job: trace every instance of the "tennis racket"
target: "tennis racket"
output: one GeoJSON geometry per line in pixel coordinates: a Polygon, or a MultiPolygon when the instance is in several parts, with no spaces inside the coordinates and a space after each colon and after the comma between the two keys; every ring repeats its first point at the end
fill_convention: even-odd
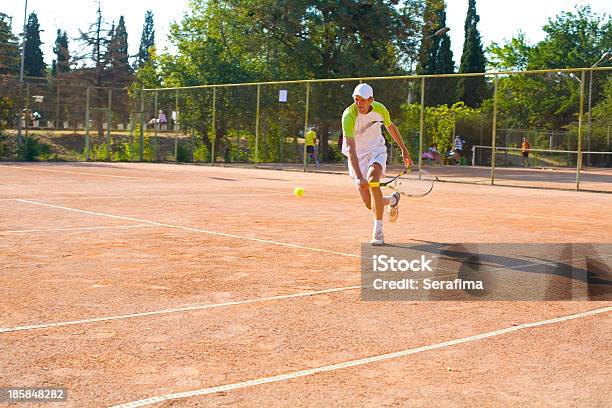
{"type": "Polygon", "coordinates": [[[386,181],[369,183],[370,187],[386,187],[395,191],[396,191],[405,196],[414,198],[426,196],[433,191],[434,183],[439,180],[437,176],[432,176],[428,173],[422,170],[421,173],[425,178],[410,174],[412,169],[413,168],[407,168],[394,177],[386,181]]]}

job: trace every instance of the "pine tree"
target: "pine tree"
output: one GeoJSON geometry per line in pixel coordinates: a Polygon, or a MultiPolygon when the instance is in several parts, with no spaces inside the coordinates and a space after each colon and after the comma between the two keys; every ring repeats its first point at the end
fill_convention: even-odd
{"type": "Polygon", "coordinates": [[[26,36],[24,62],[24,71],[25,75],[37,77],[42,77],[45,75],[46,65],[43,59],[43,54],[40,47],[42,44],[40,37],[40,27],[36,13],[33,12],[29,15],[26,27],[26,36]]]}
{"type": "Polygon", "coordinates": [[[0,74],[18,74],[20,67],[20,51],[17,39],[12,32],[11,21],[9,17],[4,13],[0,13],[0,74]]]}
{"type": "MultiPolygon", "coordinates": [[[[425,18],[427,22],[423,28],[423,38],[421,44],[420,60],[417,69],[418,74],[444,74],[453,73],[455,68],[451,47],[450,38],[447,33],[439,37],[434,35],[437,31],[446,26],[446,6],[444,1],[436,0],[428,0],[426,4],[425,13],[425,18]]],[[[455,102],[455,96],[456,80],[451,78],[442,78],[438,79],[429,80],[426,92],[426,104],[431,105],[451,104],[455,102]]]]}
{"type": "Polygon", "coordinates": [[[70,65],[70,55],[69,50],[68,37],[66,31],[62,31],[58,29],[54,47],[53,50],[56,56],[52,63],[52,76],[56,77],[58,73],[60,74],[68,72],[71,70],[70,65]]]}
{"type": "Polygon", "coordinates": [[[110,72],[114,82],[122,82],[130,80],[130,68],[128,58],[128,35],[125,26],[124,16],[121,16],[117,27],[113,30],[111,39],[109,43],[108,54],[109,65],[110,72]]]}
{"type": "Polygon", "coordinates": [[[145,12],[145,20],[143,30],[142,32],[140,45],[135,66],[135,68],[141,68],[150,58],[149,48],[155,46],[155,34],[153,18],[153,12],[149,10],[145,12]]]}
{"type": "MultiPolygon", "coordinates": [[[[486,61],[480,35],[477,26],[479,21],[479,17],[476,12],[476,0],[469,0],[468,9],[464,28],[465,32],[465,37],[459,73],[472,73],[485,72],[486,61]]],[[[458,83],[457,91],[459,99],[471,107],[476,107],[480,105],[482,101],[486,96],[486,84],[484,76],[461,78],[458,83]]]]}

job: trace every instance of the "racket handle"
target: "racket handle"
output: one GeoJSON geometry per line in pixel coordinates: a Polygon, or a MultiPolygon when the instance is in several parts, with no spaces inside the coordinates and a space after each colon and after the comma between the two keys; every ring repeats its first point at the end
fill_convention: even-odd
{"type": "Polygon", "coordinates": [[[369,182],[369,186],[372,187],[380,187],[381,185],[381,183],[379,182],[369,182]]]}

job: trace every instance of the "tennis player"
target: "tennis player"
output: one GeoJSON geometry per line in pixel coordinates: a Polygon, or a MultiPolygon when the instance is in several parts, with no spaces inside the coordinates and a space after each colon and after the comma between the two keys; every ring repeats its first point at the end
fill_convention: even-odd
{"type": "Polygon", "coordinates": [[[406,167],[410,167],[413,163],[397,127],[391,121],[389,113],[383,104],[374,101],[372,87],[364,82],[355,88],[353,94],[354,103],[346,108],[342,116],[343,141],[342,152],[348,159],[349,174],[353,179],[364,204],[373,214],[374,222],[372,238],[370,242],[373,245],[384,245],[383,228],[382,220],[385,206],[389,206],[389,222],[395,222],[399,214],[398,207],[400,196],[398,192],[384,197],[379,187],[370,187],[369,182],[378,182],[385,174],[387,155],[387,151],[381,129],[383,123],[402,151],[403,162],[406,167]]]}

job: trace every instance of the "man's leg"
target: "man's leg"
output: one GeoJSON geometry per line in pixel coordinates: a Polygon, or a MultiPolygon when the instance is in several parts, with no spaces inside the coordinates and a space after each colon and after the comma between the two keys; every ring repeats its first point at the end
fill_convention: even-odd
{"type": "MultiPolygon", "coordinates": [[[[384,206],[388,204],[389,199],[384,198],[380,187],[370,187],[370,191],[372,200],[372,209],[375,220],[383,220],[384,206]]],[[[373,163],[368,170],[368,174],[367,178],[369,182],[379,182],[381,177],[382,171],[382,166],[378,163],[373,163]]]]}
{"type": "MultiPolygon", "coordinates": [[[[371,192],[369,188],[364,189],[360,188],[357,183],[357,189],[364,204],[369,210],[372,210],[372,197],[371,192]]],[[[374,181],[370,179],[370,172],[372,171],[372,167],[368,168],[362,167],[362,174],[364,174],[369,181],[374,181]],[[367,171],[367,174],[364,172],[367,171]]],[[[378,176],[377,181],[380,181],[380,176],[382,172],[382,168],[379,164],[375,163],[378,168],[378,176]]],[[[390,198],[388,197],[383,197],[383,203],[382,207],[389,204],[390,198]]],[[[353,178],[353,173],[349,162],[349,173],[353,178]]],[[[379,193],[381,188],[378,188],[379,193]]],[[[382,197],[382,191],[381,194],[382,197]]]]}
{"type": "Polygon", "coordinates": [[[372,209],[371,201],[371,197],[370,190],[357,187],[358,190],[361,198],[366,207],[370,210],[372,209]]]}

